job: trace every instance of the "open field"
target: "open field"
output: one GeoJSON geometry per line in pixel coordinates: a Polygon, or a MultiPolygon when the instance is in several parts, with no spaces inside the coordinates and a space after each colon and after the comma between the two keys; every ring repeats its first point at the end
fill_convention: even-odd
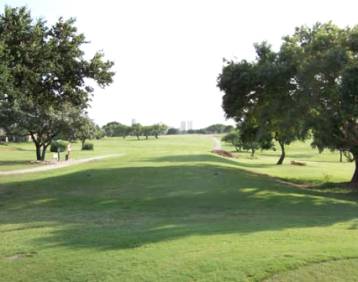
{"type": "MultiPolygon", "coordinates": [[[[282,167],[274,165],[278,152],[258,152],[258,158],[252,160],[243,152],[237,160],[223,158],[209,153],[214,143],[209,136],[165,136],[158,140],[138,141],[134,139],[107,139],[95,142],[95,152],[81,152],[75,146],[74,158],[111,154],[126,154],[122,156],[46,172],[0,177],[0,281],[258,281],[266,279],[274,281],[321,281],[328,276],[338,281],[356,281],[358,265],[358,193],[340,189],[310,190],[298,189],[268,176],[258,175],[257,172],[301,182],[307,181],[315,183],[349,181],[353,170],[352,163],[338,163],[339,154],[327,152],[321,155],[314,153],[307,144],[296,143],[288,149],[288,159],[282,167]],[[300,167],[288,165],[291,159],[305,161],[308,166],[300,167]]],[[[34,158],[33,144],[0,145],[0,171],[31,166],[27,162],[34,158]]]]}

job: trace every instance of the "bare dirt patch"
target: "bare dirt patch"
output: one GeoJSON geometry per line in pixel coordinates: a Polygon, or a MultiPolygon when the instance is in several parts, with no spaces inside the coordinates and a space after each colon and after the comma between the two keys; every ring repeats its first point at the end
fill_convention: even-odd
{"type": "Polygon", "coordinates": [[[235,155],[233,153],[223,150],[212,150],[211,152],[224,157],[235,158],[235,155]]]}

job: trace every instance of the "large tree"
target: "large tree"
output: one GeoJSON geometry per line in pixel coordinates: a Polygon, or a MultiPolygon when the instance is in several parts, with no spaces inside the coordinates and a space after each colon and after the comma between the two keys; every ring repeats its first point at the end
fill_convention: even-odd
{"type": "MultiPolygon", "coordinates": [[[[278,52],[272,51],[271,46],[265,42],[255,45],[257,57],[254,62],[243,61],[239,62],[228,61],[222,72],[218,80],[218,86],[225,93],[223,99],[223,107],[227,116],[235,119],[238,123],[239,127],[243,125],[251,129],[249,135],[252,140],[254,132],[265,132],[264,137],[261,141],[252,143],[262,148],[268,148],[268,139],[270,135],[279,145],[281,150],[281,154],[277,164],[282,164],[285,157],[285,146],[297,139],[304,139],[307,131],[300,117],[303,112],[297,105],[296,100],[295,90],[297,86],[292,79],[296,72],[296,66],[291,55],[287,50],[283,49],[278,52]],[[252,124],[254,120],[254,129],[247,125],[252,124]]],[[[243,135],[246,131],[241,130],[243,135]]],[[[259,141],[258,137],[254,137],[259,141]]]]}
{"type": "Polygon", "coordinates": [[[82,48],[87,42],[84,35],[78,32],[73,19],[65,20],[61,18],[52,26],[48,26],[42,19],[34,20],[27,8],[12,8],[6,7],[4,12],[0,17],[0,41],[4,51],[0,53],[0,61],[4,62],[11,84],[5,92],[5,98],[1,105],[0,111],[16,121],[16,126],[27,131],[36,145],[36,156],[38,160],[44,160],[47,147],[57,135],[71,125],[69,121],[74,111],[84,111],[88,106],[94,89],[88,83],[89,79],[95,81],[101,88],[111,84],[114,73],[110,70],[114,62],[104,60],[102,53],[98,52],[89,60],[85,59],[82,48]]]}
{"type": "Polygon", "coordinates": [[[321,150],[326,149],[349,151],[355,159],[356,167],[351,183],[358,186],[358,62],[358,27],[342,29],[331,23],[321,24],[319,23],[310,28],[305,26],[296,29],[294,34],[285,38],[284,45],[291,50],[297,57],[298,67],[297,82],[299,86],[299,94],[304,98],[306,106],[309,110],[306,119],[312,130],[314,140],[313,144],[321,150]]]}
{"type": "Polygon", "coordinates": [[[246,61],[236,62],[229,62],[224,66],[223,71],[218,80],[218,85],[224,93],[223,104],[227,117],[231,117],[243,124],[248,120],[255,120],[258,126],[274,133],[273,137],[281,144],[287,144],[296,138],[304,138],[309,128],[313,137],[313,145],[321,150],[326,149],[350,152],[355,160],[356,168],[351,183],[358,186],[358,26],[351,28],[340,28],[331,23],[321,24],[319,23],[310,28],[305,26],[298,28],[292,36],[286,36],[278,53],[272,52],[266,44],[257,45],[257,60],[251,63],[246,61]]]}
{"type": "Polygon", "coordinates": [[[128,126],[124,124],[117,122],[114,121],[114,122],[107,123],[103,128],[105,131],[107,136],[116,137],[121,137],[125,138],[130,134],[131,128],[128,126]]]}

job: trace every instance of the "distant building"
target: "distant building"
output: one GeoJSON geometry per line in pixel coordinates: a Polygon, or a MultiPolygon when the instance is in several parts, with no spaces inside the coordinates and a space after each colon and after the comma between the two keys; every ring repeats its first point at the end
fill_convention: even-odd
{"type": "Polygon", "coordinates": [[[186,121],[181,121],[180,127],[180,131],[185,132],[187,128],[186,125],[186,121]]]}
{"type": "Polygon", "coordinates": [[[136,119],[132,119],[131,125],[132,124],[133,125],[137,123],[136,119]]]}
{"type": "Polygon", "coordinates": [[[193,121],[187,121],[187,130],[192,130],[193,128],[193,121]]]}

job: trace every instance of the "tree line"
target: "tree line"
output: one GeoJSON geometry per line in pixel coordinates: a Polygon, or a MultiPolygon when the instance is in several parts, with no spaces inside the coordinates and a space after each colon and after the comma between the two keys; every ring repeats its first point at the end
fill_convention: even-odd
{"type": "Polygon", "coordinates": [[[231,132],[234,128],[232,125],[226,125],[218,123],[219,124],[213,124],[207,127],[202,128],[198,129],[190,129],[183,131],[177,128],[172,128],[174,127],[169,128],[167,132],[168,135],[185,134],[219,134],[231,132]]]}
{"type": "Polygon", "coordinates": [[[161,135],[194,134],[218,134],[231,132],[234,128],[232,125],[216,124],[211,125],[207,127],[199,129],[191,129],[183,131],[177,128],[169,127],[164,124],[157,124],[146,126],[144,126],[139,123],[134,124],[131,126],[126,125],[119,122],[114,121],[108,123],[102,127],[103,132],[105,136],[112,137],[121,137],[125,138],[128,136],[136,136],[138,140],[143,135],[147,140],[149,136],[153,136],[157,138],[161,135]]]}
{"type": "Polygon", "coordinates": [[[258,148],[265,149],[272,148],[274,141],[280,145],[281,155],[277,164],[282,164],[285,157],[285,146],[296,140],[312,139],[312,146],[320,150],[329,149],[351,154],[355,161],[356,168],[351,181],[353,185],[358,185],[358,26],[342,28],[330,23],[318,23],[311,27],[304,26],[296,28],[294,34],[283,37],[282,43],[278,51],[274,51],[269,43],[265,42],[254,45],[256,50],[256,59],[252,61],[244,60],[240,61],[226,60],[217,82],[218,87],[224,92],[222,106],[228,118],[233,118],[237,123],[238,132],[237,137],[240,142],[247,145],[254,150],[258,148]]]}
{"type": "Polygon", "coordinates": [[[133,124],[132,126],[128,126],[124,124],[115,121],[108,123],[102,127],[104,134],[109,137],[121,137],[125,138],[128,136],[136,136],[138,141],[142,135],[147,139],[151,136],[155,137],[158,140],[159,136],[167,133],[168,127],[167,125],[158,123],[158,124],[151,125],[145,126],[138,123],[133,124]]]}

